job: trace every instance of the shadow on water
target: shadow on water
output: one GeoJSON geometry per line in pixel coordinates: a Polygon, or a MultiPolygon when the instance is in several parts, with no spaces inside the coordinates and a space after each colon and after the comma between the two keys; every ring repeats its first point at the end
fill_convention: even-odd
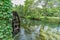
{"type": "Polygon", "coordinates": [[[59,36],[60,38],[60,25],[52,23],[48,23],[39,21],[26,19],[21,19],[21,26],[19,35],[14,39],[17,40],[60,40],[59,36]]]}

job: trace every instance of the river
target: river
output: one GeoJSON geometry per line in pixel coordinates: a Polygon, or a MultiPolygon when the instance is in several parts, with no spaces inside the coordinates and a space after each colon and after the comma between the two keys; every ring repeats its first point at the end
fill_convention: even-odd
{"type": "Polygon", "coordinates": [[[57,22],[56,24],[54,23],[53,23],[49,22],[51,23],[41,21],[33,20],[25,19],[21,19],[21,24],[20,22],[21,27],[20,25],[20,31],[18,35],[18,36],[15,37],[15,40],[60,40],[59,36],[60,38],[60,26],[57,22]]]}

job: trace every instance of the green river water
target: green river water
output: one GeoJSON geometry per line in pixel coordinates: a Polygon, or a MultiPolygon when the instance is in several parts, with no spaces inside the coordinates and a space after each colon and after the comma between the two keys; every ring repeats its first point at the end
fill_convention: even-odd
{"type": "Polygon", "coordinates": [[[15,40],[60,40],[60,25],[58,23],[54,23],[50,22],[51,23],[41,21],[33,20],[25,19],[21,19],[21,23],[19,24],[21,24],[20,28],[20,32],[19,32],[18,36],[15,37],[15,40]]]}

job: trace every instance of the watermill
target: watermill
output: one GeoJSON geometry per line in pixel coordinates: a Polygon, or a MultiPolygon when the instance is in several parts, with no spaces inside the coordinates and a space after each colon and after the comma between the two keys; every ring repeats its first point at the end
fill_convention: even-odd
{"type": "Polygon", "coordinates": [[[12,23],[13,33],[12,31],[14,37],[20,30],[20,19],[17,13],[18,12],[13,11],[12,14],[13,12],[13,18],[12,23]]]}

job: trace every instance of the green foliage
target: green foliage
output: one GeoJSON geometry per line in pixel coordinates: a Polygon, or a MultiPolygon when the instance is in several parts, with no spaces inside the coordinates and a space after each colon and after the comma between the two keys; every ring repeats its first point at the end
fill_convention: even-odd
{"type": "MultiPolygon", "coordinates": [[[[55,1],[54,0],[48,0],[48,1],[47,0],[45,1],[46,3],[45,3],[45,5],[42,6],[42,8],[38,8],[37,6],[33,6],[37,4],[38,5],[36,1],[36,4],[34,3],[34,0],[27,0],[25,1],[25,5],[23,6],[21,4],[20,6],[17,6],[13,8],[16,11],[18,12],[19,16],[25,17],[25,18],[37,18],[37,19],[41,19],[41,20],[48,20],[49,19],[48,17],[53,18],[51,21],[55,19],[53,17],[55,17],[58,20],[56,17],[58,17],[59,18],[60,17],[60,7],[57,5],[57,7],[54,7],[55,1]],[[47,1],[47,2],[46,2],[47,1]],[[47,19],[46,19],[47,18],[47,19]]],[[[41,2],[42,0],[40,0],[40,1],[38,0],[39,1],[38,3],[41,2]]],[[[56,1],[57,3],[58,1],[56,1]]]]}
{"type": "Polygon", "coordinates": [[[48,16],[53,17],[51,16],[55,17],[59,17],[60,16],[59,12],[60,14],[60,7],[54,7],[53,3],[55,2],[53,1],[48,1],[47,3],[42,9],[37,7],[35,8],[33,7],[34,1],[35,0],[31,1],[33,0],[28,1],[30,0],[26,0],[25,3],[25,5],[23,7],[22,5],[15,7],[16,10],[20,15],[23,15],[27,17],[27,16],[32,17],[36,18],[35,17],[39,18],[41,16],[48,16]],[[50,5],[51,4],[53,5],[50,5]],[[51,7],[50,8],[50,6],[51,6],[51,7]],[[22,14],[20,14],[20,13],[21,13],[22,14]]]}
{"type": "MultiPolygon", "coordinates": [[[[31,34],[32,32],[34,32],[36,24],[39,24],[38,27],[41,23],[43,24],[42,22],[45,22],[45,25],[46,25],[46,22],[49,22],[50,24],[54,24],[54,28],[55,28],[55,24],[57,24],[58,25],[58,22],[60,22],[60,6],[57,5],[57,7],[54,7],[55,1],[58,2],[57,0],[44,0],[45,3],[45,5],[42,6],[42,8],[39,8],[36,5],[38,5],[42,0],[39,0],[36,3],[34,3],[34,0],[27,0],[25,1],[25,5],[23,6],[21,4],[20,6],[16,6],[14,9],[15,11],[17,11],[19,15],[18,15],[27,18],[27,20],[24,19],[24,20],[21,19],[21,25],[23,28],[25,28],[26,33],[30,33],[31,34]],[[39,23],[37,21],[34,20],[34,21],[31,21],[28,18],[36,18],[42,20],[42,22],[39,23]],[[29,20],[29,21],[28,20],[29,20]],[[34,22],[35,21],[35,22],[34,22]]],[[[60,40],[59,36],[60,37],[60,35],[58,34],[58,32],[51,32],[51,30],[54,29],[49,27],[46,31],[44,30],[45,27],[41,28],[40,32],[38,37],[36,37],[36,40],[55,40],[56,39],[56,40],[60,40]]],[[[60,1],[59,1],[60,2],[60,1]]],[[[48,23],[47,23],[48,24],[48,23]]],[[[41,26],[42,27],[42,26],[41,26]]],[[[36,36],[36,35],[35,36],[36,36]]]]}
{"type": "Polygon", "coordinates": [[[12,22],[11,24],[12,18],[12,14],[11,11],[12,13],[11,6],[12,8],[11,0],[0,0],[0,40],[12,40],[12,22]]]}

